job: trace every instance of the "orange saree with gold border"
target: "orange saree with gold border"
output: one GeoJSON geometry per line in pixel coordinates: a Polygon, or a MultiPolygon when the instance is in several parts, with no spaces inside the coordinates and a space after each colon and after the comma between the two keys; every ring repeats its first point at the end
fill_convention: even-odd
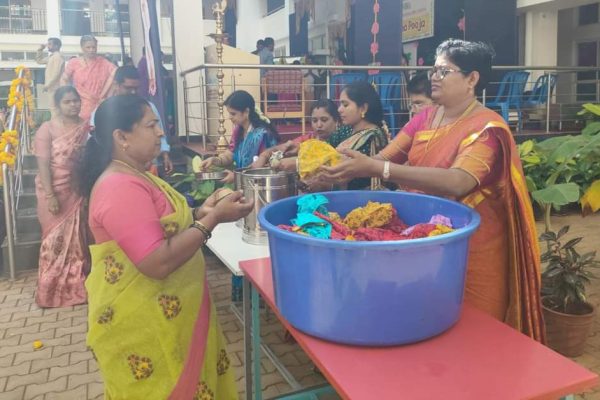
{"type": "Polygon", "coordinates": [[[470,241],[470,247],[465,294],[466,301],[538,341],[544,342],[545,336],[541,309],[540,288],[540,254],[532,208],[516,146],[509,128],[501,117],[490,109],[480,108],[451,124],[431,129],[435,108],[430,108],[415,117],[379,155],[396,163],[407,163],[411,166],[442,168],[459,168],[474,177],[478,183],[471,193],[457,200],[475,209],[481,216],[481,225],[470,241]]]}

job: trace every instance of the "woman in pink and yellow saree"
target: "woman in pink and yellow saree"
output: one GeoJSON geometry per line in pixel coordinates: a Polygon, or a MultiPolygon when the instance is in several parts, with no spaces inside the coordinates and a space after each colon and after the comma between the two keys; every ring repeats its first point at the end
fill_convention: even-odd
{"type": "Polygon", "coordinates": [[[218,223],[234,221],[250,212],[252,204],[243,200],[238,191],[217,202],[215,193],[199,209],[190,210],[184,197],[159,178],[146,172],[145,166],[154,159],[160,150],[161,131],[157,119],[146,101],[136,96],[114,96],[101,104],[96,113],[96,130],[87,145],[81,168],[80,186],[90,197],[90,227],[96,242],[91,248],[92,268],[86,283],[89,301],[89,328],[87,342],[95,355],[104,381],[106,399],[238,399],[234,375],[225,347],[225,341],[217,320],[216,311],[209,294],[202,248],[218,223]]]}

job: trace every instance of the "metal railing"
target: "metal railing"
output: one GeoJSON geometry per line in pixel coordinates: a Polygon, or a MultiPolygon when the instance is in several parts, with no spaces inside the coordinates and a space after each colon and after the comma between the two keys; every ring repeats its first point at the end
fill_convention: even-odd
{"type": "Polygon", "coordinates": [[[46,10],[42,9],[33,8],[26,6],[16,6],[0,6],[0,33],[9,33],[13,34],[26,33],[43,33],[47,32],[46,10]]]}
{"type": "MultiPolygon", "coordinates": [[[[600,102],[600,68],[594,67],[520,66],[494,66],[494,78],[487,86],[479,100],[504,116],[516,136],[578,133],[581,129],[583,121],[576,115],[584,102],[600,102]],[[507,87],[502,81],[506,74],[515,71],[527,72],[527,78],[509,100],[508,95],[500,93],[502,86],[507,87]],[[549,83],[549,91],[539,87],[544,79],[549,83]]],[[[216,130],[218,118],[216,103],[216,94],[219,89],[215,76],[217,68],[223,68],[225,75],[223,88],[225,95],[237,89],[247,90],[254,95],[258,105],[264,108],[265,98],[261,93],[263,86],[259,84],[259,71],[287,70],[318,71],[323,75],[321,81],[305,83],[306,91],[313,95],[305,96],[305,118],[309,116],[310,104],[314,98],[326,97],[335,100],[345,83],[335,83],[339,76],[335,72],[363,73],[366,80],[373,80],[373,74],[380,72],[392,73],[404,76],[396,85],[400,86],[393,98],[386,98],[386,103],[393,105],[384,112],[388,128],[394,116],[396,133],[410,117],[408,94],[406,90],[406,81],[416,73],[430,70],[431,66],[344,66],[322,65],[283,65],[211,64],[207,63],[181,72],[184,82],[184,125],[187,141],[192,136],[200,136],[205,149],[207,142],[215,143],[218,137],[216,130]],[[247,70],[255,71],[253,77],[243,77],[247,70]]],[[[277,129],[285,136],[302,134],[298,118],[284,118],[277,129]]],[[[284,108],[286,104],[300,102],[299,98],[267,99],[267,105],[276,104],[284,108]]]]}
{"type": "MultiPolygon", "coordinates": [[[[22,176],[23,160],[26,150],[30,148],[29,121],[29,109],[23,84],[19,84],[15,90],[22,94],[23,102],[20,118],[17,118],[19,113],[17,104],[14,104],[11,108],[7,126],[5,126],[8,131],[16,130],[19,143],[17,149],[13,149],[11,143],[7,143],[4,151],[8,153],[16,150],[15,166],[12,168],[5,162],[1,163],[3,182],[3,195],[7,245],[10,279],[15,280],[15,243],[17,239],[16,211],[18,207],[19,199],[22,192],[22,176]]],[[[23,78],[24,74],[24,69],[19,72],[18,78],[23,78]]]]}
{"type": "MultiPolygon", "coordinates": [[[[96,36],[119,36],[119,28],[116,10],[92,10],[70,9],[61,9],[61,33],[64,35],[72,35],[79,36],[88,34],[92,34],[96,36]]],[[[128,12],[121,11],[121,16],[124,36],[129,36],[130,31],[129,18],[128,12]]]]}

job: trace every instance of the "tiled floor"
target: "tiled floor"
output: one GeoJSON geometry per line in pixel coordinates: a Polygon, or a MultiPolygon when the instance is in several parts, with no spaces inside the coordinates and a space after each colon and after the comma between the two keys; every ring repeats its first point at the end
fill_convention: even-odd
{"type": "MultiPolygon", "coordinates": [[[[38,309],[33,298],[37,277],[35,270],[21,274],[16,281],[0,280],[0,400],[43,399],[79,400],[84,399],[102,399],[102,381],[92,356],[85,346],[85,334],[87,327],[87,306],[80,306],[58,309],[38,309]],[[32,348],[34,340],[43,341],[43,347],[37,351],[32,348]]],[[[236,368],[238,389],[242,395],[244,388],[243,365],[243,334],[241,325],[229,308],[230,284],[230,273],[213,255],[207,255],[208,276],[213,300],[217,305],[220,321],[229,345],[228,349],[233,364],[236,368]]],[[[323,382],[323,378],[315,371],[309,359],[297,345],[286,341],[285,332],[274,316],[262,322],[263,341],[267,342],[297,380],[304,385],[311,385],[323,382]]],[[[585,236],[581,251],[600,250],[600,214],[583,219],[578,216],[554,217],[553,222],[557,228],[565,224],[571,224],[571,234],[585,236]]],[[[263,357],[262,364],[262,379],[264,398],[290,391],[289,387],[270,361],[263,357]]],[[[600,374],[600,323],[596,321],[584,354],[574,360],[600,374]]],[[[592,283],[589,292],[589,299],[596,306],[600,305],[600,280],[592,283]]],[[[577,396],[587,400],[600,398],[600,387],[594,391],[577,396]]]]}

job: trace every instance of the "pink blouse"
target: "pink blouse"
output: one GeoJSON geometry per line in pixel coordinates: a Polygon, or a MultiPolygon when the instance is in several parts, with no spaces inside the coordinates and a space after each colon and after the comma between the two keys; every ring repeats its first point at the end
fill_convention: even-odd
{"type": "Polygon", "coordinates": [[[89,225],[97,244],[111,240],[115,240],[132,262],[136,265],[161,245],[164,239],[164,232],[159,219],[174,212],[173,208],[164,193],[156,186],[144,178],[122,173],[112,173],[96,183],[90,201],[89,225]]]}

